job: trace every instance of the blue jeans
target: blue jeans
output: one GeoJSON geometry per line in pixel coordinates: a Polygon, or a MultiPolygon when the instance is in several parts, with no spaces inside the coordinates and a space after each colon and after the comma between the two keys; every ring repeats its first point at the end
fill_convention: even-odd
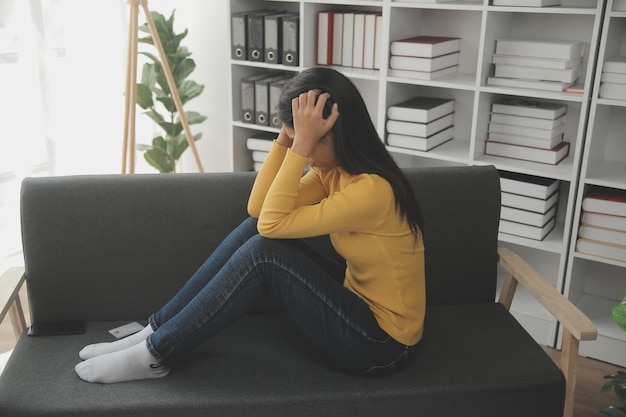
{"type": "Polygon", "coordinates": [[[367,304],[360,298],[342,285],[333,272],[323,267],[319,253],[312,253],[301,240],[284,240],[264,238],[258,234],[256,219],[249,218],[234,230],[204,263],[171,301],[148,319],[155,332],[147,340],[148,348],[155,358],[169,365],[172,359],[191,351],[247,312],[266,290],[274,297],[283,312],[313,345],[317,347],[336,368],[355,374],[385,374],[405,365],[413,348],[397,342],[381,329],[367,304]]]}

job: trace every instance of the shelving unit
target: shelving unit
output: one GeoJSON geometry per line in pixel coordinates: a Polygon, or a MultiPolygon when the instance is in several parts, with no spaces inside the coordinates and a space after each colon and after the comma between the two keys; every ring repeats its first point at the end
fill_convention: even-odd
{"type": "Polygon", "coordinates": [[[581,354],[596,358],[626,367],[626,334],[620,330],[611,318],[610,310],[626,296],[626,263],[584,254],[576,251],[577,232],[582,214],[582,201],[586,191],[591,187],[599,187],[626,190],[626,96],[623,101],[603,99],[599,97],[600,76],[604,62],[616,55],[626,55],[626,11],[614,11],[614,0],[608,0],[603,24],[590,111],[579,181],[580,185],[576,196],[575,209],[565,287],[567,296],[592,319],[598,328],[599,336],[597,342],[581,344],[581,354]]]}
{"type": "MultiPolygon", "coordinates": [[[[316,49],[316,17],[320,10],[355,10],[381,13],[383,29],[381,53],[383,63],[378,71],[339,66],[333,67],[349,77],[361,91],[380,137],[385,139],[386,107],[418,95],[455,99],[455,139],[427,152],[388,147],[401,166],[472,165],[493,165],[498,169],[560,180],[557,226],[542,242],[504,234],[499,236],[502,245],[509,247],[524,257],[558,289],[575,298],[576,294],[568,288],[572,281],[579,282],[580,278],[572,279],[572,256],[578,262],[594,262],[570,253],[580,201],[579,182],[580,166],[587,164],[585,138],[589,144],[592,129],[586,129],[591,109],[597,117],[613,118],[623,124],[626,119],[626,106],[591,97],[598,81],[595,77],[600,38],[608,30],[603,28],[605,0],[564,0],[560,7],[501,7],[491,5],[491,0],[453,1],[438,4],[384,0],[292,0],[274,1],[252,0],[230,0],[230,13],[263,9],[286,10],[300,13],[300,66],[295,67],[231,60],[232,106],[232,136],[235,171],[250,170],[253,164],[244,142],[252,134],[262,131],[278,132],[277,130],[243,123],[238,120],[240,81],[245,76],[264,71],[298,71],[315,65],[316,49]],[[491,104],[504,96],[524,97],[568,105],[565,138],[572,144],[567,159],[555,166],[484,155],[491,104]],[[486,84],[487,77],[493,74],[492,56],[497,39],[510,36],[584,42],[585,47],[581,75],[576,86],[583,90],[582,94],[509,88],[497,88],[486,84]],[[389,46],[392,41],[419,35],[452,36],[461,37],[459,70],[457,74],[433,80],[415,80],[389,76],[388,66],[389,46]]],[[[520,289],[512,307],[513,314],[539,343],[554,347],[558,342],[558,326],[545,310],[520,289]]],[[[612,33],[624,33],[624,12],[613,12],[612,33]]],[[[614,179],[611,186],[626,186],[626,175],[614,179]]],[[[616,41],[611,41],[610,48],[619,49],[616,41]]]]}

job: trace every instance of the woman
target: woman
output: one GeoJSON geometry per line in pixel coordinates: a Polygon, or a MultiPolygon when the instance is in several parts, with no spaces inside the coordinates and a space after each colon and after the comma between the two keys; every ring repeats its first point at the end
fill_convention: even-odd
{"type": "Polygon", "coordinates": [[[284,87],[278,107],[283,126],[255,181],[248,203],[250,217],[230,234],[170,302],[149,318],[149,324],[140,332],[115,342],[87,345],[79,354],[84,361],[76,365],[76,372],[84,381],[106,383],[162,377],[168,374],[176,358],[191,351],[246,312],[265,290],[271,293],[285,314],[308,339],[339,369],[361,375],[389,373],[407,363],[414,345],[421,339],[425,309],[424,266],[419,210],[408,181],[385,149],[373,125],[359,92],[348,78],[329,68],[311,68],[300,73],[284,87]],[[298,239],[330,233],[333,246],[347,263],[340,270],[298,239]],[[303,176],[307,163],[312,169],[303,176]]]}

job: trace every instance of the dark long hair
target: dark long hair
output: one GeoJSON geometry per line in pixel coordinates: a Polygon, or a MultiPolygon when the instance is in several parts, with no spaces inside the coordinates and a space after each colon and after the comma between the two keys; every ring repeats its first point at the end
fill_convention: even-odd
{"type": "Polygon", "coordinates": [[[324,117],[328,117],[332,103],[337,103],[340,115],[333,128],[335,157],[338,165],[351,175],[365,174],[377,174],[388,182],[393,190],[396,206],[399,212],[407,221],[413,233],[417,236],[418,231],[422,226],[421,212],[409,181],[388,152],[377,133],[365,104],[358,90],[351,80],[337,71],[324,67],[315,67],[304,70],[297,75],[284,86],[278,105],[279,116],[282,122],[293,128],[292,99],[304,92],[314,89],[329,93],[331,97],[324,112],[324,117]]]}

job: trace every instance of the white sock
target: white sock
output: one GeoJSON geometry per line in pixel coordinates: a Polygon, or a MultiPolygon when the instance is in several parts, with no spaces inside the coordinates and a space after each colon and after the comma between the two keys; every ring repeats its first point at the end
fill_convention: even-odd
{"type": "Polygon", "coordinates": [[[143,341],[154,332],[150,324],[149,324],[140,331],[124,338],[113,342],[106,342],[88,345],[83,348],[79,353],[80,358],[84,360],[90,359],[97,356],[122,350],[135,345],[138,343],[143,341]]]}
{"type": "Polygon", "coordinates": [[[100,355],[80,363],[76,364],[75,371],[82,380],[89,382],[106,383],[113,383],[143,379],[150,379],[163,377],[169,374],[170,368],[159,363],[150,353],[144,340],[143,341],[134,346],[115,352],[100,355]]]}

